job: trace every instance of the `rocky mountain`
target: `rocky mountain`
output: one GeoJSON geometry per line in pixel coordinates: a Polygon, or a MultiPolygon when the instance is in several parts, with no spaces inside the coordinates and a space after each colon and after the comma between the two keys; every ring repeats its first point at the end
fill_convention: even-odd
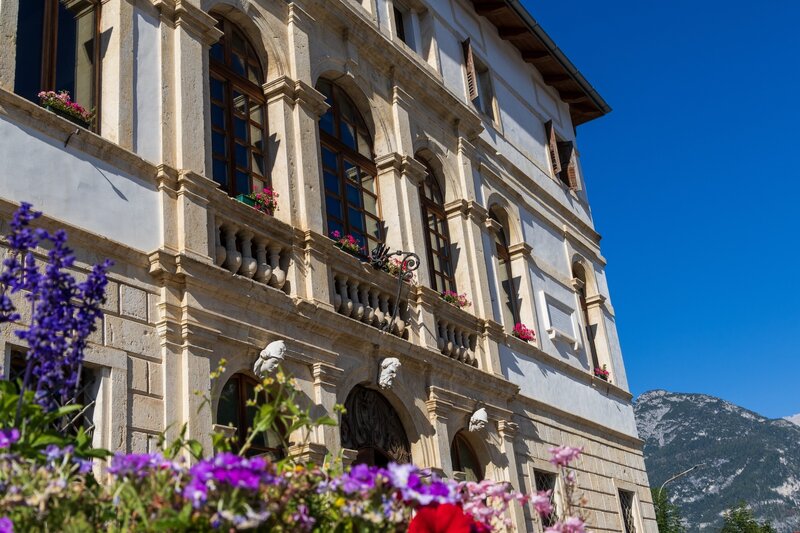
{"type": "Polygon", "coordinates": [[[791,422],[800,426],[800,413],[795,415],[784,418],[787,420],[791,422]]]}
{"type": "Polygon", "coordinates": [[[644,452],[651,487],[658,488],[667,479],[697,464],[703,465],[669,484],[670,499],[679,506],[689,531],[718,531],[722,523],[722,512],[743,500],[749,503],[759,520],[769,519],[779,533],[800,531],[800,426],[783,419],[770,419],[715,397],[699,394],[671,393],[660,389],[643,393],[635,402],[635,412],[640,437],[645,441],[644,452]]]}

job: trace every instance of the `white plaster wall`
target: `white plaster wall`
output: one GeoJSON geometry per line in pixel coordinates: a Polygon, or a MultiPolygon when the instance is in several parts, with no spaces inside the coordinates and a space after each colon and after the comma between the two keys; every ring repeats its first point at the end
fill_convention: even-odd
{"type": "Polygon", "coordinates": [[[134,86],[133,147],[140,156],[151,162],[161,162],[162,149],[161,70],[161,44],[158,18],[135,8],[134,29],[134,86]]]}
{"type": "Polygon", "coordinates": [[[105,162],[63,145],[64,139],[53,139],[0,118],[0,159],[3,163],[3,169],[0,173],[0,196],[14,202],[27,201],[49,216],[144,252],[151,252],[159,247],[162,233],[158,194],[154,185],[122,172],[105,162]]]}
{"type": "Polygon", "coordinates": [[[587,386],[585,382],[580,382],[549,365],[518,353],[508,347],[500,345],[500,356],[505,378],[521,387],[521,394],[631,436],[637,436],[632,406],[626,401],[607,396],[599,389],[587,386]]]}

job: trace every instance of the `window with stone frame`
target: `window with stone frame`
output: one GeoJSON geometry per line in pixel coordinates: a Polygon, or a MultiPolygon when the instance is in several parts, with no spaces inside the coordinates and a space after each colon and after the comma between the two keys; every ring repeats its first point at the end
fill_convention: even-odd
{"type": "Polygon", "coordinates": [[[320,119],[319,123],[327,228],[329,235],[337,232],[343,236],[350,233],[367,253],[385,240],[385,229],[379,213],[377,173],[374,157],[372,139],[364,119],[353,102],[339,86],[325,79],[320,79],[316,87],[326,98],[329,108],[320,119]]]}
{"type": "MultiPolygon", "coordinates": [[[[78,387],[74,396],[66,405],[75,404],[82,406],[80,410],[70,414],[68,418],[57,420],[55,424],[55,429],[60,432],[75,435],[81,427],[91,439],[96,428],[95,411],[102,384],[102,374],[101,369],[84,363],[82,367],[78,387]]],[[[26,367],[25,349],[15,347],[10,349],[9,365],[5,378],[10,381],[17,381],[24,382],[26,367]]]]}
{"type": "Polygon", "coordinates": [[[72,100],[88,110],[99,108],[100,53],[99,41],[101,0],[20,0],[17,22],[14,93],[37,103],[39,91],[69,91],[72,100]]]}
{"type": "Polygon", "coordinates": [[[495,111],[494,102],[495,96],[490,71],[487,65],[479,58],[475,54],[469,38],[461,44],[464,54],[468,97],[478,111],[495,123],[499,123],[497,115],[495,111]]]}
{"type": "Polygon", "coordinates": [[[633,492],[620,489],[618,493],[619,498],[622,523],[625,533],[636,533],[637,531],[636,525],[635,504],[635,496],[633,492]]]}
{"type": "Polygon", "coordinates": [[[542,515],[541,518],[543,529],[554,525],[557,520],[557,501],[556,497],[557,481],[557,474],[540,470],[534,469],[534,487],[535,491],[550,491],[550,501],[554,511],[547,515],[542,515]]]}
{"type": "Polygon", "coordinates": [[[452,250],[447,218],[444,206],[444,195],[433,170],[423,158],[423,163],[426,170],[426,176],[419,186],[420,199],[425,231],[425,241],[429,267],[431,288],[439,292],[447,290],[456,291],[452,250]]]}
{"type": "Polygon", "coordinates": [[[228,195],[235,196],[262,190],[270,181],[267,165],[267,121],[266,100],[263,92],[264,70],[253,46],[239,27],[226,18],[215,14],[218,21],[217,27],[225,35],[211,47],[209,68],[211,131],[212,177],[228,195]]]}
{"type": "Polygon", "coordinates": [[[460,473],[464,476],[464,480],[478,482],[484,480],[484,472],[479,460],[463,431],[459,431],[455,436],[451,445],[451,456],[452,466],[454,473],[460,473]]]}
{"type": "MultiPolygon", "coordinates": [[[[236,428],[233,440],[234,448],[238,450],[245,444],[249,432],[253,426],[258,406],[269,401],[269,396],[262,390],[256,393],[259,382],[248,375],[241,373],[236,373],[224,385],[221,392],[217,408],[216,421],[218,425],[236,428]]],[[[274,459],[281,459],[284,455],[284,440],[281,433],[271,429],[257,435],[252,442],[246,454],[251,456],[265,454],[274,459]]]]}
{"type": "Polygon", "coordinates": [[[520,317],[520,309],[521,303],[518,289],[519,283],[513,276],[507,229],[502,221],[504,217],[493,208],[490,212],[490,218],[497,223],[497,229],[493,233],[497,263],[497,277],[501,292],[501,308],[503,321],[506,329],[510,331],[516,324],[521,322],[520,317]]]}
{"type": "Polygon", "coordinates": [[[581,309],[581,319],[588,344],[588,349],[592,362],[594,368],[600,368],[596,340],[598,325],[591,323],[589,315],[587,300],[587,291],[586,274],[583,266],[579,263],[573,264],[573,276],[574,284],[578,293],[579,302],[581,309]]]}
{"type": "Polygon", "coordinates": [[[556,132],[552,121],[547,121],[545,125],[546,136],[548,145],[548,151],[554,175],[565,185],[573,190],[579,190],[579,183],[577,175],[577,163],[574,144],[572,141],[564,141],[556,132]]]}

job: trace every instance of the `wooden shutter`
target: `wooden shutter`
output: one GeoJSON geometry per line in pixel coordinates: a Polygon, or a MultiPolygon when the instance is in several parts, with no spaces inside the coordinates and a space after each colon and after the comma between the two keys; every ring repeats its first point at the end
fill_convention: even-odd
{"type": "Polygon", "coordinates": [[[467,88],[470,101],[478,98],[477,78],[473,54],[469,38],[462,43],[464,53],[466,72],[467,88]]]}
{"type": "Polygon", "coordinates": [[[573,142],[569,141],[557,142],[559,158],[561,162],[561,170],[559,177],[564,184],[574,190],[578,190],[577,167],[577,162],[575,156],[575,151],[573,142]]]}
{"type": "Polygon", "coordinates": [[[561,172],[562,168],[559,153],[558,143],[554,126],[552,120],[545,123],[546,134],[550,158],[551,160],[554,174],[557,175],[561,172]]]}

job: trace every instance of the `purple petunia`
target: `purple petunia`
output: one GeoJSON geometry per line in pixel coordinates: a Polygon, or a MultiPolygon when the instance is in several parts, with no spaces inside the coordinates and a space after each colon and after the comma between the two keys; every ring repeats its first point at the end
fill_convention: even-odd
{"type": "Polygon", "coordinates": [[[0,533],[13,533],[14,529],[12,521],[7,517],[0,517],[0,533]]]}
{"type": "Polygon", "coordinates": [[[422,506],[433,504],[457,503],[457,486],[454,482],[442,480],[434,477],[428,482],[424,481],[418,468],[409,464],[392,464],[388,466],[389,477],[393,486],[399,490],[404,502],[415,502],[422,506]]]}
{"type": "Polygon", "coordinates": [[[141,479],[156,471],[168,469],[174,469],[174,465],[159,453],[139,454],[128,454],[116,453],[111,461],[108,472],[115,477],[120,478],[137,478],[141,479]]]}
{"type": "Polygon", "coordinates": [[[246,458],[228,452],[224,452],[208,459],[203,460],[194,465],[189,472],[190,480],[183,489],[183,496],[192,502],[195,507],[200,507],[207,501],[209,492],[220,486],[224,486],[252,491],[257,491],[261,485],[274,483],[277,478],[273,475],[266,460],[260,457],[246,458]]]}
{"type": "Polygon", "coordinates": [[[20,436],[20,431],[16,428],[6,429],[0,430],[0,449],[7,448],[19,440],[20,436]]]}

